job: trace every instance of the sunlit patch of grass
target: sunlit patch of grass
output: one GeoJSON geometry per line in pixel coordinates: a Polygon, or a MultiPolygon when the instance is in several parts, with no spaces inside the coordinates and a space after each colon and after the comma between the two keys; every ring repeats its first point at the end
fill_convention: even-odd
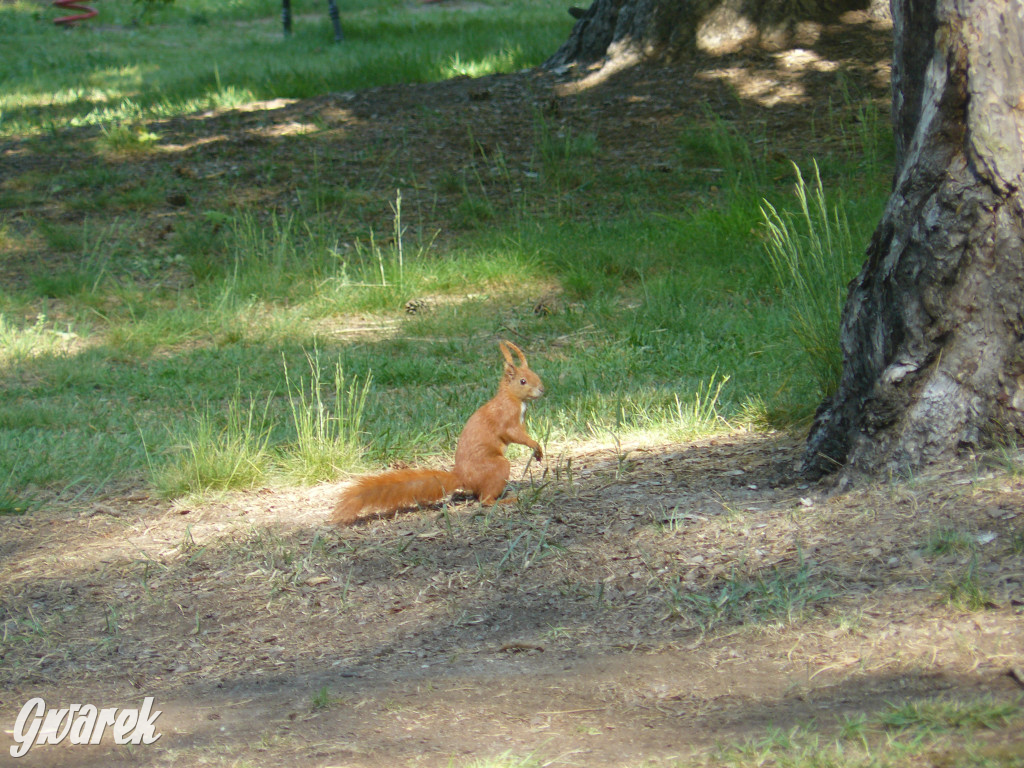
{"type": "Polygon", "coordinates": [[[101,130],[101,135],[98,143],[103,150],[114,153],[140,154],[151,150],[160,139],[159,135],[138,124],[119,123],[111,126],[104,125],[101,130]]]}
{"type": "Polygon", "coordinates": [[[509,750],[495,757],[475,758],[459,764],[459,768],[541,768],[545,763],[533,755],[519,756],[509,750]]]}
{"type": "Polygon", "coordinates": [[[706,383],[701,382],[685,407],[676,394],[675,401],[677,419],[671,426],[669,432],[677,440],[687,440],[721,431],[730,425],[719,413],[718,404],[722,389],[728,381],[728,377],[719,378],[714,373],[706,383]]]}
{"type": "Polygon", "coordinates": [[[40,134],[84,126],[100,126],[109,132],[105,140],[119,150],[139,151],[152,144],[138,128],[146,122],[209,110],[228,109],[256,100],[307,96],[401,82],[423,82],[464,74],[478,75],[512,71],[540,63],[555,49],[571,28],[571,19],[557,8],[537,1],[471,4],[463,8],[434,8],[431,13],[414,12],[390,2],[339,3],[345,35],[344,44],[332,45],[327,14],[297,16],[291,38],[282,37],[279,3],[246,3],[244,12],[230,3],[209,3],[204,0],[182,0],[140,13],[140,4],[101,5],[100,16],[67,33],[36,21],[41,12],[37,4],[21,2],[0,4],[0,33],[6,41],[5,89],[0,95],[0,136],[40,134]],[[60,35],[60,55],[53,54],[55,35],[60,35]],[[215,52],[214,56],[194,56],[196,50],[215,52]]]}
{"type": "Polygon", "coordinates": [[[63,354],[81,343],[81,336],[69,325],[63,330],[59,330],[49,318],[42,314],[37,315],[32,323],[16,323],[0,311],[0,364],[11,366],[24,363],[33,358],[63,354]]]}
{"type": "Polygon", "coordinates": [[[522,54],[521,50],[507,48],[497,52],[487,54],[479,59],[467,59],[458,53],[453,54],[447,63],[441,69],[441,76],[445,79],[458,76],[463,76],[476,78],[500,72],[512,71],[517,61],[522,61],[522,54]]]}
{"type": "Polygon", "coordinates": [[[243,396],[240,385],[221,412],[209,405],[198,417],[175,430],[165,457],[151,460],[152,482],[160,494],[169,498],[215,491],[246,489],[274,480],[312,483],[330,479],[358,464],[362,455],[362,422],[370,389],[370,374],[360,383],[356,376],[347,378],[338,362],[325,375],[319,351],[315,350],[306,357],[309,373],[295,378],[284,361],[283,383],[286,406],[283,414],[274,392],[261,404],[243,396]]]}
{"type": "Polygon", "coordinates": [[[309,359],[309,377],[293,381],[285,367],[285,381],[292,424],[295,434],[294,441],[283,449],[280,461],[286,474],[304,482],[315,482],[329,480],[338,476],[339,472],[350,470],[361,460],[362,423],[372,378],[368,374],[361,385],[354,377],[347,382],[341,364],[335,363],[326,394],[324,390],[319,353],[315,352],[309,359]]]}
{"type": "Polygon", "coordinates": [[[254,402],[243,405],[241,395],[236,395],[227,405],[226,413],[222,416],[209,407],[195,422],[177,437],[178,444],[172,448],[172,456],[154,468],[152,481],[160,496],[171,498],[192,494],[254,487],[265,481],[270,471],[270,456],[268,448],[270,428],[266,418],[266,409],[260,411],[254,402]]]}

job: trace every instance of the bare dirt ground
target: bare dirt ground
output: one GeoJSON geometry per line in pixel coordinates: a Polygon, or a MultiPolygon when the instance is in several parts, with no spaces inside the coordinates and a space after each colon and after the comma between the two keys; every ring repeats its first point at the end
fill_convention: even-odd
{"type": "MultiPolygon", "coordinates": [[[[1023,480],[990,457],[943,467],[920,479],[844,490],[787,481],[800,449],[799,436],[737,433],[689,444],[553,447],[536,493],[525,483],[519,504],[485,512],[470,500],[337,531],[325,524],[336,486],[238,493],[189,508],[129,487],[86,502],[58,495],[29,517],[1,519],[0,763],[30,766],[460,766],[506,753],[564,767],[661,765],[812,720],[827,734],[845,716],[881,711],[890,703],[948,695],[1018,698],[1024,658],[1023,480]],[[130,707],[154,696],[161,739],[150,746],[40,746],[16,762],[7,755],[20,706],[37,695],[49,704],[130,707]],[[973,584],[985,592],[971,609],[964,593],[973,584]]],[[[264,159],[284,136],[328,127],[335,179],[359,179],[368,194],[392,188],[400,172],[419,180],[409,193],[425,219],[455,203],[459,191],[431,183],[465,161],[470,131],[478,147],[501,148],[512,174],[524,166],[536,108],[560,124],[600,125],[601,162],[652,167],[675,162],[663,146],[680,115],[707,103],[768,128],[783,150],[807,140],[800,131],[830,98],[838,60],[860,87],[885,96],[886,52],[856,19],[795,52],[629,71],[600,82],[533,73],[326,96],[162,124],[163,145],[182,148],[171,158],[138,158],[139,173],[173,172],[182,184],[152,216],[151,245],[158,250],[181,207],[218,194],[265,204],[287,197],[292,176],[264,159]],[[423,111],[424,105],[445,112],[443,122],[423,111]]],[[[66,172],[75,161],[8,144],[5,159],[37,174],[66,172]]],[[[981,747],[1021,753],[1020,733],[997,730],[981,737],[981,747]]],[[[921,764],[958,766],[958,753],[937,750],[921,764]]],[[[25,273],[8,261],[4,277],[15,282],[25,273]]]]}
{"type": "Polygon", "coordinates": [[[710,750],[719,742],[761,737],[766,729],[816,721],[827,731],[844,715],[875,712],[890,703],[953,693],[1011,700],[1021,692],[1015,677],[1024,663],[1024,558],[1019,547],[1024,481],[980,465],[953,467],[915,481],[828,495],[825,488],[775,484],[796,455],[792,438],[741,433],[691,444],[576,451],[551,460],[561,471],[535,499],[484,514],[472,500],[339,531],[324,525],[335,489],[328,487],[236,495],[195,509],[131,494],[84,505],[59,504],[31,517],[4,521],[2,584],[5,613],[3,723],[11,724],[24,701],[40,695],[49,703],[94,702],[99,706],[137,706],[144,696],[155,696],[162,739],[149,747],[42,746],[18,762],[27,765],[253,765],[444,766],[506,753],[543,758],[544,764],[595,766],[655,765],[710,750]],[[961,530],[976,543],[978,578],[989,597],[977,611],[953,607],[944,596],[971,566],[967,550],[933,553],[926,544],[941,530],[961,530]],[[733,602],[730,590],[740,583],[765,585],[733,602]]]}

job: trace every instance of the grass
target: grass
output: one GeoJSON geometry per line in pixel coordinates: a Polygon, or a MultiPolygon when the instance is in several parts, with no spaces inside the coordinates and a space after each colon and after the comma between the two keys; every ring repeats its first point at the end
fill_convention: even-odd
{"type": "Polygon", "coordinates": [[[328,688],[324,686],[314,693],[311,698],[310,706],[310,710],[313,711],[328,709],[332,705],[333,701],[328,688]]]}
{"type": "Polygon", "coordinates": [[[11,487],[11,481],[14,475],[13,469],[11,474],[7,479],[0,483],[0,516],[13,516],[22,515],[29,511],[31,507],[31,498],[23,496],[11,487]]]}
{"type": "Polygon", "coordinates": [[[174,446],[173,457],[153,472],[153,485],[162,496],[172,497],[207,491],[257,487],[269,474],[270,457],[268,449],[269,429],[266,411],[258,412],[254,402],[244,406],[236,398],[229,402],[223,424],[218,424],[219,417],[209,409],[198,416],[194,427],[180,446],[174,446]]]}
{"type": "Polygon", "coordinates": [[[172,446],[164,460],[151,465],[152,482],[160,495],[170,498],[211,491],[254,487],[272,480],[311,483],[333,479],[339,472],[354,469],[361,457],[362,421],[370,388],[369,375],[361,384],[355,379],[347,380],[339,364],[335,362],[332,370],[326,371],[315,349],[307,359],[309,374],[294,381],[283,361],[286,408],[272,392],[262,404],[241,394],[241,383],[222,414],[210,406],[204,408],[178,445],[172,446]],[[270,415],[283,411],[284,420],[270,415]],[[270,442],[275,430],[283,433],[270,442]],[[326,376],[330,377],[331,385],[322,384],[326,376]]]}
{"type": "Polygon", "coordinates": [[[879,717],[880,723],[887,728],[904,731],[913,730],[934,732],[961,729],[997,729],[1007,726],[1010,721],[1021,714],[1021,705],[1011,702],[1000,702],[984,698],[973,701],[935,699],[909,702],[902,705],[893,705],[879,717]]]}
{"type": "MultiPolygon", "coordinates": [[[[950,570],[943,584],[939,584],[939,590],[944,603],[953,609],[973,612],[997,606],[984,577],[978,566],[979,556],[978,537],[960,528],[944,526],[936,528],[929,536],[921,549],[924,555],[934,557],[956,557],[960,562],[960,570],[955,573],[950,570]]],[[[1010,548],[1014,550],[1014,542],[1011,537],[1010,548]]]]}
{"type": "Polygon", "coordinates": [[[978,574],[978,559],[975,553],[965,568],[957,575],[950,575],[944,589],[945,602],[952,608],[967,611],[979,611],[996,605],[978,574]]]}
{"type": "MultiPolygon", "coordinates": [[[[145,485],[168,497],[271,484],[320,482],[357,468],[450,455],[463,420],[493,392],[499,367],[496,339],[516,337],[549,387],[529,415],[531,431],[557,447],[582,439],[684,440],[738,427],[789,427],[814,411],[823,387],[810,375],[816,351],[792,343],[795,306],[789,285],[804,269],[782,275],[764,256],[777,228],[794,244],[829,240],[835,222],[848,242],[864,243],[886,197],[885,163],[863,166],[863,149],[880,154],[878,117],[851,99],[840,148],[835,155],[796,158],[799,168],[819,168],[809,189],[765,144],[711,111],[679,118],[669,165],[648,171],[612,165],[600,126],[565,126],[541,109],[528,116],[530,151],[520,160],[465,130],[465,162],[427,179],[402,171],[396,150],[370,143],[359,148],[369,173],[339,184],[329,163],[331,136],[292,136],[274,152],[257,147],[245,163],[222,162],[206,179],[194,178],[193,161],[151,162],[172,124],[255,99],[301,98],[333,91],[511,70],[541,62],[569,31],[565,11],[531,0],[426,11],[391,2],[340,5],[347,41],[333,46],[326,12],[299,16],[291,40],[281,38],[277,2],[234,4],[179,0],[172,4],[103,6],[98,23],[61,31],[49,24],[49,8],[22,2],[0,5],[0,32],[13,46],[0,107],[0,136],[29,153],[58,154],[64,170],[51,176],[26,167],[0,183],[0,215],[0,253],[13,264],[51,258],[54,268],[25,269],[26,279],[0,287],[0,510],[23,511],[40,487],[76,496],[127,483],[145,485]],[[246,203],[246,192],[280,184],[290,202],[269,209],[246,203]],[[826,187],[861,191],[845,218],[827,199],[826,187]],[[423,189],[455,199],[450,214],[423,210],[423,189]],[[534,312],[537,296],[551,297],[549,309],[534,312]],[[164,231],[168,205],[182,214],[164,231]],[[213,59],[191,55],[196,48],[217,51],[213,59]],[[427,308],[407,316],[406,304],[427,308]]],[[[819,248],[822,260],[844,260],[840,272],[828,277],[830,313],[812,321],[834,339],[834,309],[850,254],[819,248]]],[[[542,538],[517,544],[509,559],[545,554],[542,538]]],[[[419,118],[447,129],[445,113],[425,104],[419,118]]]]}
{"type": "Polygon", "coordinates": [[[665,585],[672,614],[690,617],[703,632],[707,632],[722,624],[762,624],[775,623],[786,625],[800,621],[812,613],[815,607],[834,596],[828,589],[816,583],[807,564],[801,561],[795,570],[773,569],[771,574],[745,577],[735,573],[723,579],[720,585],[705,593],[689,593],[678,581],[665,585]]]}
{"type": "Polygon", "coordinates": [[[291,37],[282,37],[279,2],[220,3],[213,0],[179,0],[169,5],[125,3],[103,5],[97,18],[64,30],[49,23],[60,11],[22,0],[0,13],[0,34],[7,40],[4,93],[0,95],[0,137],[53,134],[79,126],[104,126],[104,138],[115,149],[143,149],[151,140],[142,123],[179,114],[234,107],[245,102],[283,97],[298,98],[400,82],[424,82],[465,74],[476,76],[519,69],[537,63],[556,49],[572,25],[564,11],[534,0],[519,0],[515,4],[483,3],[470,8],[411,14],[405,5],[389,0],[368,4],[342,0],[338,4],[345,33],[344,44],[334,45],[325,7],[315,14],[296,11],[291,37]],[[211,52],[210,56],[194,56],[196,49],[211,52]]]}
{"type": "Polygon", "coordinates": [[[466,768],[541,768],[545,763],[531,755],[521,757],[511,752],[507,751],[493,758],[474,759],[467,762],[450,763],[453,767],[466,768]]]}
{"type": "Polygon", "coordinates": [[[328,481],[336,476],[339,469],[348,469],[357,465],[361,453],[362,421],[371,382],[369,375],[360,386],[355,380],[347,383],[342,368],[336,363],[333,373],[333,388],[327,390],[332,396],[329,403],[321,385],[321,366],[314,356],[309,361],[310,373],[308,383],[300,379],[294,389],[285,370],[291,419],[295,434],[295,441],[285,457],[285,465],[290,474],[306,482],[328,481]]]}
{"type": "Polygon", "coordinates": [[[794,165],[796,180],[795,190],[799,205],[799,212],[781,214],[767,200],[762,209],[767,235],[767,253],[782,299],[788,310],[790,333],[810,360],[820,397],[824,399],[835,394],[843,367],[839,343],[839,321],[846,296],[846,286],[855,274],[862,259],[854,246],[845,212],[838,206],[829,207],[818,167],[814,163],[814,181],[809,189],[798,166],[794,165]]]}
{"type": "Polygon", "coordinates": [[[1013,728],[1018,727],[1022,717],[1021,702],[995,700],[990,697],[952,697],[911,700],[898,704],[892,702],[875,712],[841,716],[833,735],[827,735],[828,726],[820,722],[784,730],[769,727],[763,737],[738,745],[724,746],[704,760],[678,763],[679,768],[712,765],[724,768],[750,768],[769,765],[791,768],[909,768],[922,765],[946,765],[967,768],[1016,768],[1022,764],[1022,754],[1013,737],[1013,728]]]}
{"type": "Polygon", "coordinates": [[[976,547],[975,539],[969,532],[953,527],[940,527],[931,534],[925,543],[923,549],[926,554],[939,556],[951,554],[969,554],[974,552],[976,547]]]}

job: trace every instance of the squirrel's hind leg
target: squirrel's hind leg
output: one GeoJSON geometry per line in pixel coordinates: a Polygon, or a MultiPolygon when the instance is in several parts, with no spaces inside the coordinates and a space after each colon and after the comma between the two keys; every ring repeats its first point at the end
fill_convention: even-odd
{"type": "Polygon", "coordinates": [[[475,494],[482,505],[490,506],[496,503],[498,499],[505,490],[512,466],[505,457],[500,458],[475,467],[463,486],[475,494]]]}

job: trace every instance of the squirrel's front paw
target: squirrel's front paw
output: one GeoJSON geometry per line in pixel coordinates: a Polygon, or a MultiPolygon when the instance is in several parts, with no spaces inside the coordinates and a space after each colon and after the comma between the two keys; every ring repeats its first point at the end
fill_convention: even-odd
{"type": "Polygon", "coordinates": [[[543,461],[543,453],[542,449],[538,446],[538,447],[534,449],[533,456],[536,461],[543,461]]]}

